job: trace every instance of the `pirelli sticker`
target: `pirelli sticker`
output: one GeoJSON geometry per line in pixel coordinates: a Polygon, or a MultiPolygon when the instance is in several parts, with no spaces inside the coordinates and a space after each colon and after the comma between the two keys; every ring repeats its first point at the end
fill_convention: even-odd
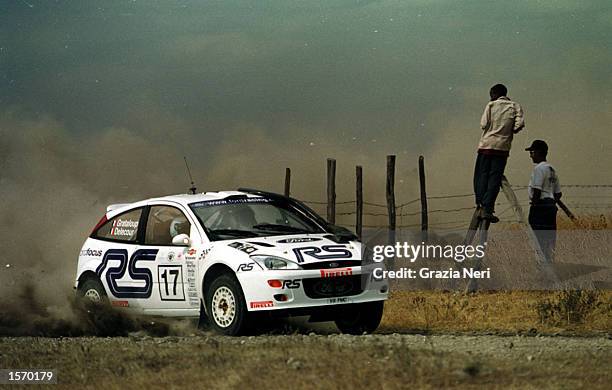
{"type": "Polygon", "coordinates": [[[262,308],[273,307],[274,305],[273,301],[254,301],[250,302],[250,307],[253,308],[262,308]]]}

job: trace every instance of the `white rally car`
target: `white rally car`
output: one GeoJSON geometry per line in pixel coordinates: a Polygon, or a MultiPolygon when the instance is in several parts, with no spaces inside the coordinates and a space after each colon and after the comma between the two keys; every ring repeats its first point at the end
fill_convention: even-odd
{"type": "Polygon", "coordinates": [[[85,242],[80,253],[75,284],[78,296],[94,302],[107,302],[116,307],[142,314],[206,319],[220,333],[234,335],[243,332],[262,311],[272,316],[311,315],[311,321],[334,321],[342,332],[357,334],[374,331],[380,323],[384,302],[388,296],[388,282],[371,276],[371,270],[362,260],[362,245],[350,231],[328,223],[304,204],[292,198],[262,191],[242,189],[237,191],[177,195],[118,205],[111,205],[85,242]]]}

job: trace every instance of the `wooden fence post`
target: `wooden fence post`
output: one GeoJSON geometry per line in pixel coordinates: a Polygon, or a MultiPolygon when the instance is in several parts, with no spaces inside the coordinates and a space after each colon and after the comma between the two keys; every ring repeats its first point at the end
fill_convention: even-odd
{"type": "Polygon", "coordinates": [[[335,187],[336,165],[336,160],[329,158],[327,160],[327,219],[331,224],[335,224],[335,216],[336,196],[335,187]]]}
{"type": "Polygon", "coordinates": [[[426,187],[425,175],[424,162],[424,157],[419,155],[419,173],[420,189],[421,211],[421,223],[422,237],[423,241],[427,241],[428,237],[428,219],[426,187]]]}
{"type": "Polygon", "coordinates": [[[392,155],[387,155],[387,169],[386,192],[387,205],[389,222],[389,244],[393,244],[395,242],[396,218],[395,196],[394,192],[395,170],[395,160],[396,156],[392,155]]]}
{"type": "Polygon", "coordinates": [[[362,166],[356,166],[356,227],[355,225],[357,237],[358,236],[360,240],[362,236],[362,229],[363,207],[363,198],[362,175],[362,166]]]}
{"type": "Polygon", "coordinates": [[[285,182],[284,193],[285,196],[288,197],[290,196],[290,188],[291,176],[291,172],[290,168],[286,168],[285,182]]]}

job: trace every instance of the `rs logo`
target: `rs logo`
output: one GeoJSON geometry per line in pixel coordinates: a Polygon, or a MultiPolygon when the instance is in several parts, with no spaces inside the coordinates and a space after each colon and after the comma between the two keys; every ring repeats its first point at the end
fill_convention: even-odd
{"type": "Polygon", "coordinates": [[[109,262],[113,260],[119,261],[119,265],[111,267],[107,269],[105,278],[109,289],[113,296],[120,298],[150,298],[152,291],[153,278],[150,270],[146,268],[139,268],[135,266],[138,261],[154,261],[156,257],[158,250],[154,249],[144,249],[138,250],[128,259],[128,252],[124,249],[111,249],[106,252],[101,263],[96,270],[96,274],[101,277],[109,262]],[[116,281],[124,277],[126,270],[133,281],[141,280],[144,281],[144,286],[119,286],[116,281]]]}
{"type": "Polygon", "coordinates": [[[352,256],[351,252],[346,249],[344,245],[325,245],[320,248],[318,247],[305,247],[297,248],[293,249],[294,253],[296,256],[298,263],[304,262],[304,254],[320,260],[325,259],[334,259],[351,258],[352,256]],[[321,252],[326,252],[329,254],[321,254],[321,252]]]}
{"type": "Polygon", "coordinates": [[[237,270],[238,271],[252,271],[254,266],[254,263],[242,263],[244,264],[240,264],[237,270]]]}
{"type": "Polygon", "coordinates": [[[300,284],[301,280],[299,279],[295,279],[297,280],[283,280],[282,287],[284,289],[296,289],[300,287],[300,284]]]}

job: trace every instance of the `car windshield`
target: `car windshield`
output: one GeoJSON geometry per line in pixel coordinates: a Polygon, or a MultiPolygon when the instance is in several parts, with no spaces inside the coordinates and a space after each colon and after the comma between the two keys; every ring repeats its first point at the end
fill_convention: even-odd
{"type": "Polygon", "coordinates": [[[245,238],[293,234],[324,233],[324,230],[311,219],[286,202],[279,200],[260,197],[248,197],[244,195],[236,195],[224,199],[191,203],[190,207],[203,225],[213,241],[235,238],[245,238]]]}

